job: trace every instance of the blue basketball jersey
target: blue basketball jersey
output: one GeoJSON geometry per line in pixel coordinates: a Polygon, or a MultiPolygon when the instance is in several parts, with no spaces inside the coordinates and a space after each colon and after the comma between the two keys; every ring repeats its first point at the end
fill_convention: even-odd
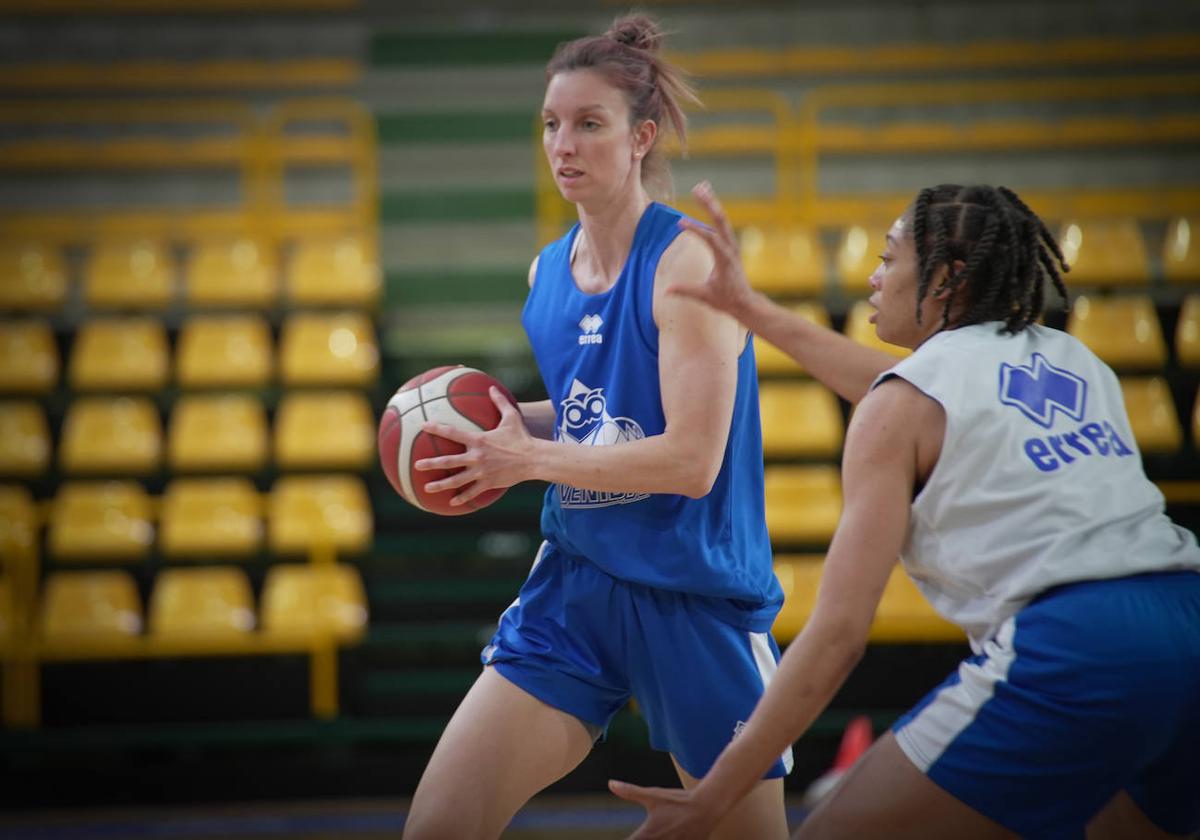
{"type": "MultiPolygon", "coordinates": [[[[721,469],[710,493],[699,500],[672,494],[602,492],[552,484],[546,494],[542,517],[543,536],[561,551],[590,561],[612,576],[657,588],[702,596],[734,622],[750,629],[767,630],[782,601],[782,591],[772,571],[770,543],[764,520],[763,465],[756,371],[752,345],[748,342],[739,359],[736,399],[721,469]]],[[[580,225],[542,251],[522,319],[548,394],[556,410],[556,440],[563,445],[619,445],[665,432],[665,424],[659,384],[658,333],[651,308],[658,260],[679,233],[680,212],[652,202],[639,221],[626,264],[612,289],[592,296],[579,291],[570,268],[570,256],[580,225]]]]}

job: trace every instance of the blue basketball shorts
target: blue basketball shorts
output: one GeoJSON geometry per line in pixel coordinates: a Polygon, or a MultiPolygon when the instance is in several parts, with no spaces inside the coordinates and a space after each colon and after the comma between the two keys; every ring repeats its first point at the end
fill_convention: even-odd
{"type": "Polygon", "coordinates": [[[1127,791],[1152,822],[1167,832],[1186,834],[1200,829],[1200,574],[1184,571],[1073,583],[1047,591],[1003,624],[994,638],[893,726],[900,748],[931,780],[963,802],[1024,837],[1083,838],[1085,824],[1120,791],[1127,791]]]}
{"type": "MultiPolygon", "coordinates": [[[[614,714],[634,696],[648,726],[652,748],[670,753],[688,774],[703,777],[727,743],[740,731],[775,672],[780,653],[769,633],[754,633],[731,625],[704,608],[702,597],[661,590],[615,578],[588,561],[564,554],[544,542],[516,601],[502,615],[496,633],[481,654],[482,661],[529,694],[579,719],[595,731],[605,730],[614,714]]],[[[784,776],[792,769],[790,748],[769,771],[766,778],[784,776]]]]}

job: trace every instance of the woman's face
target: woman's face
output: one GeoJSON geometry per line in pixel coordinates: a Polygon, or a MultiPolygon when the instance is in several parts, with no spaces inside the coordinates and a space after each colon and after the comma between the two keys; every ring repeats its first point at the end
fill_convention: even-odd
{"type": "Polygon", "coordinates": [[[542,112],[544,150],[556,184],[564,198],[574,203],[605,204],[607,199],[640,182],[640,157],[645,150],[639,137],[630,127],[630,111],[623,93],[608,83],[601,74],[588,70],[577,70],[554,75],[547,87],[542,112]]]}
{"type": "Polygon", "coordinates": [[[880,263],[871,275],[868,281],[873,292],[868,301],[876,310],[869,319],[875,324],[878,337],[889,343],[914,349],[932,334],[940,330],[945,299],[938,290],[946,274],[945,269],[935,272],[927,294],[920,304],[921,319],[918,324],[916,298],[919,276],[919,265],[909,217],[905,215],[896,220],[887,233],[884,250],[880,257],[880,263]]]}

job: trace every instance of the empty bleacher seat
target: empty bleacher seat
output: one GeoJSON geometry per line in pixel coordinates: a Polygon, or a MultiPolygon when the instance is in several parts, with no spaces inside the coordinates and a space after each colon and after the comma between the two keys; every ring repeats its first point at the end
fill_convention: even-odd
{"type": "Polygon", "coordinates": [[[67,275],[61,252],[56,248],[44,244],[32,243],[20,244],[9,242],[0,244],[0,309],[6,310],[46,312],[61,309],[67,297],[67,275]]]}
{"type": "MultiPolygon", "coordinates": [[[[754,341],[757,370],[762,374],[804,374],[803,369],[795,360],[779,349],[756,335],[754,341]]],[[[823,304],[816,302],[804,302],[790,306],[791,311],[810,321],[827,328],[831,325],[828,312],[823,304]]]]}
{"type": "Polygon", "coordinates": [[[1169,454],[1178,451],[1182,445],[1183,435],[1170,390],[1165,379],[1157,377],[1121,378],[1121,386],[1130,423],[1139,448],[1145,454],[1169,454]]]}
{"type": "Polygon", "coordinates": [[[132,317],[95,319],[85,322],[77,332],[71,353],[68,377],[71,387],[80,390],[102,391],[159,390],[166,384],[169,374],[169,353],[166,332],[162,322],[154,318],[132,317]]]}
{"type": "Polygon", "coordinates": [[[330,385],[334,386],[365,387],[373,383],[378,373],[379,353],[371,321],[364,315],[352,313],[332,314],[301,313],[290,316],[283,326],[280,341],[281,373],[284,384],[290,386],[330,385]]]}
{"type": "Polygon", "coordinates": [[[1118,369],[1159,369],[1166,363],[1167,351],[1159,320],[1152,301],[1144,295],[1128,295],[1114,298],[1096,298],[1081,296],[1075,299],[1067,323],[1067,331],[1080,340],[1109,365],[1118,369]]]}
{"type": "Polygon", "coordinates": [[[174,295],[174,263],[164,243],[147,240],[129,241],[114,240],[97,242],[86,265],[84,275],[84,300],[89,307],[104,308],[161,309],[169,305],[174,295]]]}
{"type": "Polygon", "coordinates": [[[44,474],[49,464],[51,453],[51,439],[44,409],[39,403],[31,400],[0,401],[0,475],[30,478],[44,474]]]}
{"type": "Polygon", "coordinates": [[[1149,280],[1147,253],[1144,239],[1136,219],[1125,217],[1112,219],[1072,220],[1063,225],[1058,237],[1064,258],[1070,268],[1069,279],[1074,286],[1144,286],[1149,280]]]}
{"type": "Polygon", "coordinates": [[[760,389],[760,404],[764,453],[768,458],[793,456],[828,457],[836,455],[841,449],[844,433],[842,416],[836,397],[824,386],[815,382],[765,382],[760,389]]]}
{"type": "Polygon", "coordinates": [[[357,477],[341,475],[319,476],[285,476],[276,482],[270,494],[268,524],[268,539],[270,550],[276,554],[302,554],[317,549],[331,549],[341,552],[358,552],[369,548],[372,537],[372,515],[365,485],[357,477]]]}
{"type": "Polygon", "coordinates": [[[47,643],[55,646],[93,643],[100,640],[136,636],[140,634],[143,626],[141,602],[134,579],[128,572],[119,570],[56,572],[48,575],[43,588],[42,603],[39,619],[40,634],[47,643]]]}
{"type": "Polygon", "coordinates": [[[193,472],[254,471],[264,467],[268,454],[268,436],[266,416],[262,403],[255,397],[248,395],[224,394],[220,395],[192,395],[179,398],[170,416],[168,436],[168,462],[172,470],[193,472]]]}
{"type": "Polygon", "coordinates": [[[248,578],[242,569],[230,567],[206,567],[202,568],[171,568],[160,571],[156,577],[149,601],[148,618],[148,632],[158,638],[217,639],[246,634],[256,626],[253,598],[248,578]]]}
{"type": "Polygon", "coordinates": [[[1177,360],[1181,366],[1193,368],[1200,367],[1200,294],[1193,294],[1186,296],[1180,307],[1179,316],[1175,330],[1175,348],[1177,360]]]}
{"type": "Polygon", "coordinates": [[[104,398],[91,397],[76,400],[69,406],[64,420],[59,455],[61,466],[70,473],[145,474],[157,470],[160,464],[162,444],[161,421],[155,405],[149,398],[137,397],[104,398]]]}
{"type": "Polygon", "coordinates": [[[866,300],[859,300],[848,311],[844,327],[845,334],[854,341],[864,345],[890,354],[898,358],[903,358],[911,354],[911,349],[888,343],[879,338],[874,324],[869,321],[870,316],[875,312],[874,308],[866,300]]]}
{"type": "Polygon", "coordinates": [[[371,408],[364,394],[348,392],[325,392],[305,393],[296,392],[285,395],[276,411],[274,447],[276,464],[283,469],[362,469],[370,464],[375,451],[375,423],[371,408]]]}
{"type": "Polygon", "coordinates": [[[367,245],[358,237],[343,237],[338,239],[307,238],[297,242],[286,281],[287,296],[290,303],[297,305],[330,306],[344,306],[358,308],[373,308],[378,301],[381,289],[381,272],[377,260],[367,252],[367,245]]]}
{"type": "Polygon", "coordinates": [[[265,632],[301,636],[311,635],[317,632],[329,634],[339,642],[350,642],[359,639],[365,631],[367,616],[367,603],[362,580],[357,568],[347,564],[320,565],[283,563],[271,566],[264,581],[260,609],[262,627],[265,632]]]}
{"type": "Polygon", "coordinates": [[[159,546],[163,554],[172,559],[192,559],[222,556],[248,556],[259,550],[263,536],[262,501],[254,485],[246,478],[177,478],[170,482],[163,493],[159,515],[159,546]]]}
{"type": "Polygon", "coordinates": [[[0,391],[7,393],[46,394],[57,385],[59,374],[59,355],[53,332],[48,323],[39,320],[0,321],[0,391]]]}
{"type": "Polygon", "coordinates": [[[268,248],[252,239],[243,238],[201,242],[196,245],[186,265],[186,302],[191,307],[225,307],[266,308],[274,303],[278,293],[276,264],[268,248]]]}
{"type": "Polygon", "coordinates": [[[247,387],[261,387],[267,384],[273,372],[273,354],[270,330],[267,322],[258,316],[233,315],[229,316],[200,316],[189,319],[181,328],[176,355],[176,371],[179,385],[184,388],[247,387]]]}
{"type": "Polygon", "coordinates": [[[819,554],[789,554],[775,556],[774,571],[783,591],[784,603],[772,626],[772,632],[778,642],[785,643],[795,638],[803,628],[815,606],[818,588],[822,573],[824,556],[819,554]]]}
{"type": "Polygon", "coordinates": [[[880,262],[879,256],[886,247],[885,237],[891,224],[876,223],[869,226],[853,226],[845,230],[840,238],[836,258],[837,275],[840,288],[851,293],[862,293],[870,291],[868,280],[880,262]]]}
{"type": "Polygon", "coordinates": [[[842,498],[840,478],[837,467],[829,465],[797,466],[787,465],[773,465],[766,468],[764,481],[766,522],[772,542],[776,544],[803,543],[828,543],[835,531],[842,511],[842,498]]]}
{"type": "Polygon", "coordinates": [[[146,558],[153,542],[154,530],[151,501],[141,484],[129,481],[69,482],[60,487],[51,507],[48,528],[48,552],[57,559],[64,561],[137,561],[146,558]]]}
{"type": "Polygon", "coordinates": [[[825,289],[825,267],[824,254],[813,231],[802,228],[764,228],[749,226],[742,230],[740,236],[740,250],[746,275],[753,287],[773,296],[793,296],[819,294],[825,289]]]}
{"type": "Polygon", "coordinates": [[[1168,282],[1181,285],[1189,285],[1200,284],[1200,218],[1177,217],[1169,223],[1163,247],[1162,257],[1164,277],[1168,282]]]}
{"type": "MultiPolygon", "coordinates": [[[[28,488],[17,484],[0,484],[0,556],[6,564],[15,558],[23,558],[27,560],[35,556],[38,541],[39,523],[38,509],[28,488]]],[[[0,572],[11,571],[4,567],[0,572]]]]}

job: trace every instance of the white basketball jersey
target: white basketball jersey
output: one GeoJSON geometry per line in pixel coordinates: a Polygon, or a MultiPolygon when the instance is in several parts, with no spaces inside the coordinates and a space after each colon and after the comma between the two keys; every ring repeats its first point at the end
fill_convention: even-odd
{"type": "Polygon", "coordinates": [[[908,381],[944,407],[946,430],[939,462],[913,502],[908,537],[901,556],[905,568],[938,612],[964,629],[977,651],[1002,623],[1042,591],[1072,581],[1118,577],[1159,570],[1200,569],[1200,552],[1194,534],[1173,524],[1165,514],[1163,496],[1145,475],[1115,374],[1080,342],[1063,332],[1034,324],[1016,335],[999,334],[999,321],[939,332],[874,383],[896,375],[908,381]]]}

